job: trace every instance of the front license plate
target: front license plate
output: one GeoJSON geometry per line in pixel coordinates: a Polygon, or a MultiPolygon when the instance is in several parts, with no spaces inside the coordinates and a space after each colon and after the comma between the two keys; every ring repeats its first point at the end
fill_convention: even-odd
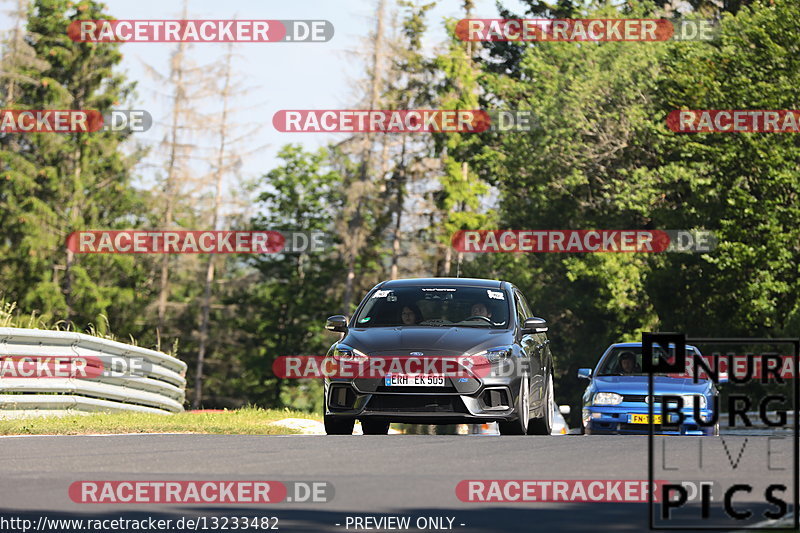
{"type": "MultiPolygon", "coordinates": [[[[629,414],[629,423],[636,424],[649,424],[649,416],[646,414],[629,414]]],[[[653,424],[661,424],[662,419],[660,415],[653,415],[653,424]]]]}
{"type": "Polygon", "coordinates": [[[385,386],[445,386],[445,377],[440,375],[415,375],[393,374],[389,374],[385,376],[385,386]]]}

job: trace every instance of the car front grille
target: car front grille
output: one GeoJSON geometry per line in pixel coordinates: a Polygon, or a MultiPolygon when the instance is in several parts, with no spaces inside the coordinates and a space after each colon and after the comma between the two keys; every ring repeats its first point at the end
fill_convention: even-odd
{"type": "Polygon", "coordinates": [[[640,403],[646,403],[646,395],[636,395],[626,394],[628,395],[623,395],[623,401],[625,402],[640,403]]]}
{"type": "Polygon", "coordinates": [[[437,412],[468,413],[459,396],[455,395],[413,395],[391,394],[381,395],[377,394],[372,396],[367,405],[367,410],[372,411],[399,412],[437,412]]]}
{"type": "MultiPolygon", "coordinates": [[[[646,398],[647,400],[647,395],[629,394],[625,394],[627,395],[623,395],[623,402],[640,403],[647,403],[646,398]]],[[[661,400],[662,396],[655,396],[656,405],[660,405],[661,400]]]]}

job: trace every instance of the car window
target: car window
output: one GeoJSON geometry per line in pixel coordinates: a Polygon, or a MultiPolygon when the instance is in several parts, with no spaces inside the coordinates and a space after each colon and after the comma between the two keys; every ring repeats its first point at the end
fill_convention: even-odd
{"type": "Polygon", "coordinates": [[[522,297],[519,291],[514,291],[515,297],[515,306],[517,317],[518,322],[521,328],[524,323],[525,319],[528,318],[528,312],[525,308],[523,302],[522,297]]]}
{"type": "Polygon", "coordinates": [[[532,311],[528,303],[523,294],[519,291],[517,291],[518,296],[520,300],[525,316],[525,318],[530,318],[535,316],[532,311]]]}
{"type": "MultiPolygon", "coordinates": [[[[602,360],[596,374],[598,376],[623,375],[648,375],[643,371],[642,356],[642,350],[641,346],[632,346],[630,347],[623,346],[613,348],[602,360]]],[[[653,347],[653,355],[665,361],[669,361],[673,356],[671,349],[669,353],[657,346],[653,347]]],[[[677,377],[683,374],[658,374],[661,375],[668,375],[677,377]]]]}
{"type": "Polygon", "coordinates": [[[486,328],[507,328],[509,324],[509,305],[507,293],[501,289],[491,289],[477,287],[427,286],[416,286],[374,290],[368,295],[355,319],[355,327],[379,327],[402,326],[435,327],[452,326],[486,328]]]}
{"type": "Polygon", "coordinates": [[[642,375],[642,359],[641,348],[638,347],[634,348],[619,348],[615,349],[604,359],[602,367],[598,370],[598,375],[642,375]]]}

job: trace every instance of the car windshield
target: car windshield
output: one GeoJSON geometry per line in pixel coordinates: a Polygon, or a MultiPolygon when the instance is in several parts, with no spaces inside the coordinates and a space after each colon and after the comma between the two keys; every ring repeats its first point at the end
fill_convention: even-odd
{"type": "Polygon", "coordinates": [[[501,289],[491,289],[474,287],[422,286],[402,287],[374,291],[369,295],[366,303],[355,318],[356,327],[393,327],[397,326],[448,327],[452,326],[482,328],[507,328],[509,324],[509,309],[507,293],[501,289]]]}
{"type": "MultiPolygon", "coordinates": [[[[643,371],[642,358],[642,350],[641,346],[626,347],[614,347],[602,361],[596,375],[599,376],[608,376],[631,375],[645,376],[647,373],[643,371]]],[[[667,361],[672,360],[674,352],[674,348],[667,352],[658,346],[654,346],[653,351],[653,357],[667,361]]],[[[655,375],[664,375],[674,377],[681,377],[683,374],[664,374],[658,373],[655,375]]],[[[686,352],[690,352],[689,347],[686,352]]]]}

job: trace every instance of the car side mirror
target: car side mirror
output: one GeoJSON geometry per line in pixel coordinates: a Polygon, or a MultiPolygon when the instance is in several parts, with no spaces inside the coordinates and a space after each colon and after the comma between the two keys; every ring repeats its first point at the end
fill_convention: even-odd
{"type": "Polygon", "coordinates": [[[336,315],[330,317],[326,320],[325,329],[336,332],[340,332],[344,333],[347,332],[347,317],[343,315],[336,315]]]}
{"type": "Polygon", "coordinates": [[[525,333],[544,333],[548,331],[548,325],[546,320],[542,318],[536,317],[528,318],[524,321],[522,331],[525,333]]]}
{"type": "Polygon", "coordinates": [[[591,379],[592,372],[592,368],[580,368],[577,373],[577,377],[581,379],[591,379]]]}

